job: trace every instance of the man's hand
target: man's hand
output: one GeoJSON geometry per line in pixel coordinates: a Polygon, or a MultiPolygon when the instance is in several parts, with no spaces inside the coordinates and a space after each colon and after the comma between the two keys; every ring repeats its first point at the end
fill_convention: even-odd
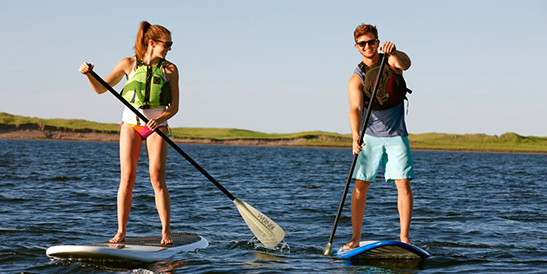
{"type": "Polygon", "coordinates": [[[396,46],[392,42],[386,41],[379,49],[383,52],[389,55],[390,55],[396,52],[396,46]]]}
{"type": "Polygon", "coordinates": [[[353,153],[354,155],[358,155],[361,151],[362,147],[366,145],[365,144],[364,142],[361,144],[358,143],[358,140],[354,140],[353,143],[353,153]]]}

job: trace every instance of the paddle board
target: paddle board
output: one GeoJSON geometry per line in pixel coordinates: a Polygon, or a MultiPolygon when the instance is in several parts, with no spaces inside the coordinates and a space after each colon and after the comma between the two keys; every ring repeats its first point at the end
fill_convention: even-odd
{"type": "Polygon", "coordinates": [[[335,255],[341,258],[350,260],[353,263],[364,263],[372,261],[387,260],[409,260],[421,262],[426,261],[424,260],[432,254],[416,246],[397,241],[360,241],[360,247],[353,249],[339,249],[335,255]]]}
{"type": "Polygon", "coordinates": [[[126,241],[119,243],[114,243],[104,242],[85,245],[64,245],[52,246],[46,250],[47,256],[54,258],[63,259],[85,261],[101,261],[124,262],[142,262],[146,263],[164,260],[169,258],[180,252],[191,252],[208,246],[208,241],[204,238],[196,234],[188,233],[174,233],[171,236],[174,244],[166,245],[160,245],[161,240],[161,236],[135,237],[126,239],[126,241]]]}

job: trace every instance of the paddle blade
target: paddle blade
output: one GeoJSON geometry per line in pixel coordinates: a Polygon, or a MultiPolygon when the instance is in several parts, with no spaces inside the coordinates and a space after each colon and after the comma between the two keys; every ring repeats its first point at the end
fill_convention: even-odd
{"type": "Polygon", "coordinates": [[[327,256],[331,254],[332,250],[332,244],[329,242],[326,246],[323,251],[323,255],[327,256]]]}
{"type": "Polygon", "coordinates": [[[237,199],[234,199],[233,201],[244,220],[250,229],[253,233],[264,246],[268,248],[272,248],[276,246],[284,238],[285,234],[284,230],[269,218],[265,215],[254,208],[245,202],[237,199]]]}

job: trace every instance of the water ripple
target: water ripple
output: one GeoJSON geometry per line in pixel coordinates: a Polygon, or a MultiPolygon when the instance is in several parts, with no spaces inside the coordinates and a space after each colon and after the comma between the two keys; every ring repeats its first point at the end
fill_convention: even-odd
{"type": "MultiPolygon", "coordinates": [[[[102,241],[112,236],[116,230],[116,194],[119,181],[118,144],[111,143],[0,140],[0,171],[3,175],[0,184],[0,272],[61,273],[221,273],[417,273],[384,266],[350,266],[344,260],[321,255],[330,234],[352,157],[349,149],[279,148],[182,145],[183,149],[235,196],[263,212],[286,230],[285,245],[276,250],[265,249],[253,236],[231,201],[200,173],[175,152],[170,149],[166,175],[172,203],[172,231],[195,232],[207,237],[210,247],[194,253],[180,253],[170,260],[149,265],[96,265],[48,259],[44,254],[47,247],[60,244],[80,244],[102,241]]],[[[547,205],[544,194],[547,190],[547,155],[417,151],[413,153],[417,178],[412,182],[415,199],[415,206],[411,234],[414,242],[434,254],[419,273],[512,272],[542,273],[546,264],[547,216],[543,210],[547,205]]],[[[379,181],[371,186],[363,228],[363,239],[393,240],[398,238],[399,226],[395,185],[383,182],[381,173],[379,181]]],[[[132,212],[128,224],[129,236],[158,235],[161,229],[147,170],[147,160],[144,148],[137,172],[132,212]]],[[[334,246],[343,245],[351,236],[351,220],[348,196],[336,233],[334,246]]]]}

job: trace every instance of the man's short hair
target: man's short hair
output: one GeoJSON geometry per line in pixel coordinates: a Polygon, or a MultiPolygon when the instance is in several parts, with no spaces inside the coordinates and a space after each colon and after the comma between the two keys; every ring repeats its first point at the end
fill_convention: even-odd
{"type": "Polygon", "coordinates": [[[368,33],[372,33],[375,37],[375,39],[379,39],[378,34],[378,32],[376,26],[367,24],[361,24],[355,29],[354,34],[354,39],[356,43],[358,38],[359,37],[368,33]]]}

